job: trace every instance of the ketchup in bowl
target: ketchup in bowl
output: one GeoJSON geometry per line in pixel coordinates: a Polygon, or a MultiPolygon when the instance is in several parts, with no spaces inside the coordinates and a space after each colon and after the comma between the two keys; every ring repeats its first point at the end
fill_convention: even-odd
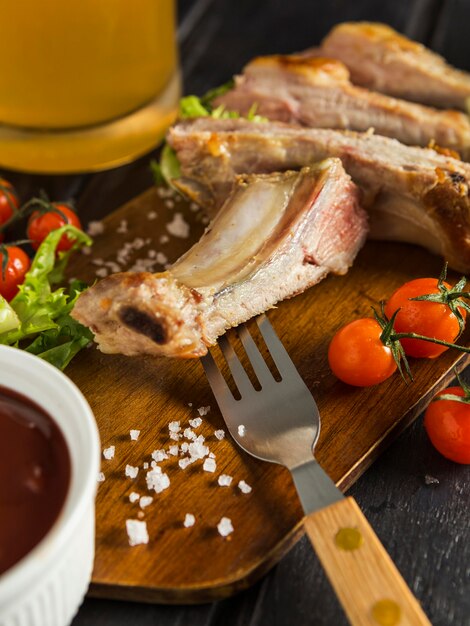
{"type": "Polygon", "coordinates": [[[71,465],[69,453],[64,437],[53,419],[39,406],[21,394],[0,386],[0,575],[10,568],[31,550],[48,532],[58,517],[65,501],[71,478],[71,465]]]}

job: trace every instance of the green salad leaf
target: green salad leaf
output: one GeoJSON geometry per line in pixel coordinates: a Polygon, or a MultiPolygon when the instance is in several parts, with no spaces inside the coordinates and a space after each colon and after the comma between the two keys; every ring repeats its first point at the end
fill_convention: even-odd
{"type": "Polygon", "coordinates": [[[52,363],[63,370],[74,355],[92,339],[91,331],[71,318],[70,313],[79,294],[88,286],[76,280],[67,288],[61,287],[54,289],[54,285],[63,281],[65,268],[72,250],[80,246],[91,245],[92,241],[84,232],[70,225],[66,225],[51,232],[41,244],[37,251],[24,281],[15,297],[9,303],[0,297],[0,344],[20,347],[52,363]],[[63,234],[74,240],[74,244],[70,250],[56,256],[57,246],[63,234]]]}

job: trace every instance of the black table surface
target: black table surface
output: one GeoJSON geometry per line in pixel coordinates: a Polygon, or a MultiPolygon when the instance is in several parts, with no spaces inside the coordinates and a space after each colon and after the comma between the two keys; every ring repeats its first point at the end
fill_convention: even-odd
{"type": "MultiPolygon", "coordinates": [[[[335,23],[347,20],[382,21],[444,55],[454,65],[470,71],[470,0],[249,0],[179,0],[179,40],[185,92],[201,94],[211,87],[223,83],[255,55],[294,52],[317,44],[335,23]]],[[[358,481],[349,492],[358,502],[434,625],[470,625],[470,541],[468,507],[470,468],[447,461],[433,449],[427,438],[420,417],[358,481]]],[[[249,626],[320,625],[341,626],[346,620],[308,542],[304,537],[267,576],[251,588],[231,598],[210,604],[191,606],[163,606],[86,598],[72,626],[177,625],[200,626],[249,626]]],[[[131,164],[99,174],[70,176],[36,176],[5,172],[25,199],[44,188],[53,200],[74,198],[83,222],[104,216],[152,184],[148,164],[152,155],[147,155],[131,164]]],[[[470,380],[470,367],[464,376],[470,380]]]]}

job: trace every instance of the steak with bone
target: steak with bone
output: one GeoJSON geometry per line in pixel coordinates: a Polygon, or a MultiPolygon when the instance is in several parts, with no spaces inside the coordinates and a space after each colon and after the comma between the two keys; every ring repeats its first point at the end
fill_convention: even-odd
{"type": "Polygon", "coordinates": [[[313,49],[310,54],[332,57],[341,60],[350,70],[352,83],[390,95],[437,107],[452,108],[469,111],[470,93],[470,74],[453,68],[441,57],[420,44],[406,38],[388,26],[378,23],[359,22],[340,24],[334,27],[323,41],[320,48],[313,49]]]}
{"type": "Polygon", "coordinates": [[[80,295],[72,312],[73,317],[92,329],[101,350],[106,353],[141,354],[182,357],[200,357],[227,330],[272,307],[279,301],[302,292],[323,279],[329,272],[344,274],[352,263],[366,236],[368,218],[358,204],[359,191],[344,170],[339,159],[329,159],[298,172],[240,177],[235,180],[231,194],[200,240],[166,272],[157,274],[123,272],[105,278],[80,295]]]}
{"type": "Polygon", "coordinates": [[[328,157],[340,157],[345,169],[363,191],[363,205],[369,212],[371,238],[419,244],[444,257],[453,268],[466,273],[470,271],[470,199],[469,195],[470,165],[428,149],[406,146],[393,139],[372,134],[324,129],[307,129],[280,123],[256,123],[241,119],[214,120],[208,117],[180,122],[170,129],[167,140],[176,153],[181,169],[181,178],[174,183],[211,212],[215,212],[230,192],[237,174],[270,172],[299,168],[328,157]]]}
{"type": "Polygon", "coordinates": [[[272,120],[299,124],[309,127],[344,129],[366,131],[372,127],[377,134],[393,137],[406,144],[426,146],[432,142],[459,152],[466,158],[470,157],[470,121],[467,115],[456,111],[444,111],[394,98],[353,85],[349,79],[349,72],[344,64],[335,59],[277,55],[254,59],[245,67],[242,75],[235,77],[235,87],[216,99],[214,105],[222,105],[227,109],[246,116],[254,105],[257,113],[272,120]]]}

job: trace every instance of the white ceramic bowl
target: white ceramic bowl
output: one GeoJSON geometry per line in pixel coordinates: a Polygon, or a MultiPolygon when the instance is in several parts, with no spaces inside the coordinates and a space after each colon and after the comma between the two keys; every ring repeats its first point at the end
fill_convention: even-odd
{"type": "Polygon", "coordinates": [[[90,581],[94,556],[94,527],[95,517],[94,504],[100,460],[100,446],[98,430],[90,407],[77,387],[57,369],[39,358],[14,348],[0,346],[0,385],[18,392],[29,398],[44,408],[56,422],[63,434],[68,446],[71,462],[71,480],[67,496],[61,513],[48,533],[33,550],[0,577],[0,626],[65,626],[71,622],[84,597],[90,581]]]}

